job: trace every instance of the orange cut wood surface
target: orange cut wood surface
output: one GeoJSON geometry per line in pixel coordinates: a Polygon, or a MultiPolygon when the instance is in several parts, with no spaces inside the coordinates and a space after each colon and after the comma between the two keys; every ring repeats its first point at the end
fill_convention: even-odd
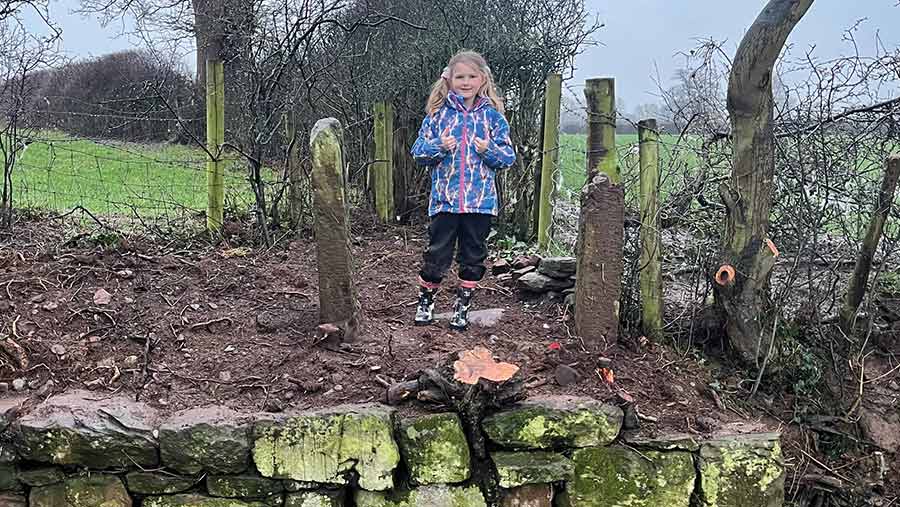
{"type": "Polygon", "coordinates": [[[514,364],[495,361],[490,350],[480,346],[473,349],[460,352],[459,359],[454,362],[454,379],[465,384],[474,385],[482,378],[496,382],[503,382],[514,376],[520,368],[514,364]]]}

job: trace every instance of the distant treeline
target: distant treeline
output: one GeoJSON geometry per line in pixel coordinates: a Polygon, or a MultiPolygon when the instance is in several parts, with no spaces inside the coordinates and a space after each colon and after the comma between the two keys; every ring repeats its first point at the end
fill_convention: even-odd
{"type": "Polygon", "coordinates": [[[58,68],[40,71],[31,75],[29,84],[31,105],[29,119],[32,126],[59,130],[82,137],[120,139],[145,142],[182,140],[185,129],[196,130],[203,127],[197,119],[201,116],[201,102],[191,78],[169,63],[161,62],[145,51],[129,50],[71,63],[58,68]]]}
{"type": "MultiPolygon", "coordinates": [[[[561,121],[560,129],[562,133],[571,134],[582,134],[586,133],[586,122],[583,120],[570,119],[561,121]]],[[[637,123],[625,120],[618,120],[616,126],[616,130],[617,134],[637,134],[637,123]]],[[[661,131],[668,132],[676,132],[677,128],[673,122],[658,119],[658,126],[661,131]]]]}

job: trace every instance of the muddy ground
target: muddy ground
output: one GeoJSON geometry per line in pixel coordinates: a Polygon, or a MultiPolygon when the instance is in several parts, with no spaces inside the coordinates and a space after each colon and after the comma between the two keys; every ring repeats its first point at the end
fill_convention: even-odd
{"type": "MultiPolygon", "coordinates": [[[[615,403],[622,391],[634,398],[641,416],[641,432],[647,435],[678,432],[701,436],[725,427],[783,431],[789,473],[788,494],[796,494],[810,475],[830,475],[830,469],[851,480],[856,476],[842,466],[871,458],[857,454],[833,454],[823,443],[829,435],[808,430],[801,405],[791,392],[763,392],[748,402],[747,392],[754,379],[695,349],[674,348],[667,343],[653,343],[625,333],[620,343],[590,354],[572,334],[572,318],[563,302],[523,293],[489,273],[476,297],[475,309],[502,309],[502,317],[491,327],[473,326],[466,332],[451,331],[444,320],[427,327],[413,327],[417,269],[426,238],[423,226],[382,228],[369,224],[354,226],[353,251],[357,267],[357,284],[364,317],[358,340],[339,352],[324,348],[319,332],[315,244],[308,238],[281,238],[274,248],[253,247],[238,231],[219,244],[196,238],[163,240],[99,230],[88,231],[60,221],[34,220],[19,223],[14,235],[0,236],[0,334],[20,344],[28,365],[0,353],[0,397],[19,391],[36,402],[58,392],[78,388],[104,393],[124,393],[166,412],[215,403],[245,411],[276,411],[385,400],[386,384],[416,378],[422,369],[437,366],[462,350],[485,345],[498,359],[519,365],[529,394],[582,394],[615,403]],[[554,375],[559,365],[569,365],[582,375],[574,384],[561,386],[554,375]],[[604,380],[597,369],[609,360],[615,381],[604,380]]],[[[451,310],[453,275],[437,298],[437,312],[451,310]]],[[[406,401],[399,408],[406,412],[439,408],[406,401]]],[[[667,301],[668,312],[685,313],[678,301],[667,301]]],[[[887,383],[895,377],[896,370],[878,381],[887,383]]]]}

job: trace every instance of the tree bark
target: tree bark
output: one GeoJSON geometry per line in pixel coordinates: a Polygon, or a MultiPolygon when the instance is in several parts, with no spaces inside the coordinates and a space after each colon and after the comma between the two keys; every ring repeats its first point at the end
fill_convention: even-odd
{"type": "Polygon", "coordinates": [[[586,347],[596,352],[617,343],[620,308],[621,284],[623,269],[624,192],[622,186],[612,184],[607,174],[595,172],[582,190],[578,235],[575,305],[575,331],[584,341],[586,347]]]}
{"type": "Polygon", "coordinates": [[[773,188],[774,154],[772,76],[775,62],[792,30],[811,6],[814,0],[770,0],[745,35],[736,53],[729,80],[727,105],[732,124],[733,142],[733,171],[730,184],[721,184],[719,193],[727,209],[722,265],[733,267],[735,275],[727,280],[716,277],[716,300],[724,312],[729,343],[739,359],[747,363],[759,365],[759,358],[768,348],[773,319],[768,291],[770,277],[778,251],[767,237],[773,188]]]}
{"type": "Polygon", "coordinates": [[[893,155],[886,161],[885,172],[873,215],[862,243],[853,274],[850,280],[844,304],[840,312],[840,322],[842,329],[846,332],[851,332],[860,305],[866,290],[874,256],[883,233],[883,228],[889,214],[898,180],[900,176],[900,155],[893,155]]]}
{"type": "Polygon", "coordinates": [[[577,262],[575,304],[575,332],[582,338],[589,349],[600,350],[602,345],[608,346],[617,343],[622,278],[624,262],[624,195],[615,147],[615,83],[613,78],[587,79],[585,86],[588,116],[586,184],[582,190],[577,246],[577,262]]]}

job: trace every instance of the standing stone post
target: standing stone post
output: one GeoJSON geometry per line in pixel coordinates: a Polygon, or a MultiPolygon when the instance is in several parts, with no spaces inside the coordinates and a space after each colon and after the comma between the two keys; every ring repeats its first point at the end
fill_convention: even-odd
{"type": "Polygon", "coordinates": [[[314,208],[314,226],[317,248],[317,257],[319,280],[319,314],[321,323],[336,326],[341,332],[334,330],[326,332],[327,343],[331,346],[354,339],[358,328],[360,310],[354,282],[354,269],[350,245],[349,214],[346,197],[346,176],[342,151],[343,135],[340,122],[332,117],[317,121],[311,132],[310,141],[312,160],[312,177],[314,208]]]}
{"type": "Polygon", "coordinates": [[[596,350],[617,342],[623,260],[624,228],[624,192],[620,184],[621,178],[615,148],[615,103],[614,80],[610,78],[587,80],[585,90],[588,115],[587,154],[587,183],[582,190],[577,253],[577,274],[575,300],[575,329],[588,348],[596,350]]]}
{"type": "Polygon", "coordinates": [[[640,215],[641,219],[640,240],[640,285],[642,308],[642,327],[644,334],[658,341],[662,336],[663,320],[663,305],[661,267],[661,242],[658,216],[659,208],[659,136],[656,119],[641,120],[638,125],[640,172],[640,215]]]}

